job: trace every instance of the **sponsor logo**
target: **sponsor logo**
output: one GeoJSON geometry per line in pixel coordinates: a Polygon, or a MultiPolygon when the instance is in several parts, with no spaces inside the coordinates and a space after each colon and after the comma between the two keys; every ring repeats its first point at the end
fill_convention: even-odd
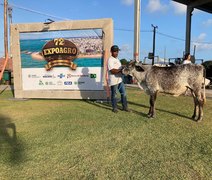
{"type": "Polygon", "coordinates": [[[63,86],[63,82],[61,81],[57,81],[57,85],[61,86],[62,84],[63,86]]]}
{"type": "Polygon", "coordinates": [[[72,85],[72,81],[66,81],[65,80],[64,85],[72,85]]]}
{"type": "Polygon", "coordinates": [[[89,77],[89,75],[81,74],[67,74],[67,78],[78,77],[89,77]]]}
{"type": "Polygon", "coordinates": [[[86,83],[82,81],[78,81],[73,83],[76,85],[80,85],[86,83]]]}
{"type": "Polygon", "coordinates": [[[48,85],[46,86],[51,85],[56,85],[56,84],[50,81],[48,81],[44,83],[46,84],[44,85],[48,85]]]}
{"type": "Polygon", "coordinates": [[[50,82],[47,83],[50,85],[57,85],[55,83],[50,81],[50,82]]]}
{"type": "Polygon", "coordinates": [[[90,74],[90,78],[96,78],[96,74],[90,74]]]}
{"type": "Polygon", "coordinates": [[[49,41],[43,46],[42,50],[42,54],[45,59],[48,63],[45,66],[46,70],[48,71],[57,66],[67,66],[74,70],[76,69],[77,65],[72,62],[77,56],[78,52],[78,50],[75,44],[72,42],[66,39],[62,38],[56,38],[54,39],[49,41]]]}
{"type": "Polygon", "coordinates": [[[73,76],[71,74],[67,74],[67,78],[71,78],[73,76]]]}
{"type": "Polygon", "coordinates": [[[41,77],[35,74],[28,74],[28,78],[39,78],[41,77]]]}
{"type": "Polygon", "coordinates": [[[42,80],[39,80],[39,85],[44,85],[44,84],[42,80]]]}
{"type": "Polygon", "coordinates": [[[57,78],[53,75],[51,75],[45,74],[47,75],[43,75],[43,78],[57,78]]]}
{"type": "Polygon", "coordinates": [[[65,77],[66,76],[62,73],[57,76],[58,77],[61,79],[65,77]]]}

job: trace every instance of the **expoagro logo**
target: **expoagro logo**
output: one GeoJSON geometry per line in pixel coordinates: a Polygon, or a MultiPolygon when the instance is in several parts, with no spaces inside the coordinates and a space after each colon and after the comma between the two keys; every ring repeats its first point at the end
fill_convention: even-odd
{"type": "Polygon", "coordinates": [[[63,38],[56,38],[54,39],[49,41],[43,46],[42,50],[42,54],[45,59],[48,63],[45,66],[46,70],[48,71],[52,69],[53,67],[58,66],[67,66],[74,70],[76,70],[77,65],[72,62],[77,56],[78,54],[78,50],[75,44],[70,41],[63,38]]]}

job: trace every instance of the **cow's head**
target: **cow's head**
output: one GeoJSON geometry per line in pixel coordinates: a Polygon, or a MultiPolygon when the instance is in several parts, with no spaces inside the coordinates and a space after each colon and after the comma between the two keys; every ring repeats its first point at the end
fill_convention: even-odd
{"type": "Polygon", "coordinates": [[[137,62],[134,60],[132,60],[132,62],[131,60],[127,66],[123,68],[122,72],[125,76],[129,75],[133,76],[133,72],[135,71],[139,72],[143,72],[144,70],[144,69],[141,62],[137,62]]]}
{"type": "Polygon", "coordinates": [[[145,80],[146,73],[150,70],[152,66],[150,65],[145,65],[140,62],[136,62],[134,59],[133,61],[129,61],[131,62],[122,70],[122,72],[125,76],[129,75],[134,77],[138,82],[141,82],[145,80]]]}

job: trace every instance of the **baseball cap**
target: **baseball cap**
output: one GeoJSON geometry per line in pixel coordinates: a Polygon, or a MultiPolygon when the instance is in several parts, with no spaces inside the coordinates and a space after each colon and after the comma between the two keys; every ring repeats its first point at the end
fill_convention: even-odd
{"type": "Polygon", "coordinates": [[[113,52],[120,51],[119,47],[117,45],[113,45],[111,48],[111,52],[113,52]]]}

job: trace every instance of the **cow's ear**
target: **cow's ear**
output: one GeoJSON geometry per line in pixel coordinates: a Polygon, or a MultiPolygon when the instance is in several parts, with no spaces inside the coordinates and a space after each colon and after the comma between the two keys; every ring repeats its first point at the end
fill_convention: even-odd
{"type": "Polygon", "coordinates": [[[143,72],[145,70],[141,67],[143,66],[136,65],[135,67],[136,71],[141,72],[143,72]]]}
{"type": "Polygon", "coordinates": [[[128,65],[129,66],[134,66],[136,62],[135,60],[131,60],[128,65]]]}

